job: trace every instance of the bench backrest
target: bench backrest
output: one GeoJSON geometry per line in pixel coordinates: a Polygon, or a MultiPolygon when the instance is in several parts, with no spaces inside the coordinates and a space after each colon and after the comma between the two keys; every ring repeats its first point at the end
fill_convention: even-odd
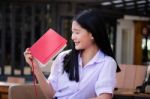
{"type": "Polygon", "coordinates": [[[121,71],[122,72],[117,73],[117,88],[133,89],[134,89],[138,86],[143,84],[145,77],[147,69],[147,66],[141,65],[132,65],[126,64],[122,64],[120,65],[121,71]]]}

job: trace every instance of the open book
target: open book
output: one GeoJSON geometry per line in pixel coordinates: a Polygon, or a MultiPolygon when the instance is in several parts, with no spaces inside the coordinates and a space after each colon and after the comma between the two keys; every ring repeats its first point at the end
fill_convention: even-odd
{"type": "Polygon", "coordinates": [[[49,62],[50,61],[61,51],[62,51],[65,46],[66,46],[67,40],[65,39],[55,31],[53,29],[49,29],[46,33],[43,33],[45,34],[33,44],[30,49],[31,53],[34,58],[35,59],[39,62],[37,63],[40,63],[41,66],[46,66],[49,62]]]}

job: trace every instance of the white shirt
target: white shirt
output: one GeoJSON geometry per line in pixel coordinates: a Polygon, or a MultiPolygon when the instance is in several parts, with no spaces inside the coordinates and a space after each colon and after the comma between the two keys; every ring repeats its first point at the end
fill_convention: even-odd
{"type": "Polygon", "coordinates": [[[70,51],[63,51],[65,52],[60,53],[53,63],[50,76],[49,76],[48,80],[52,85],[55,91],[56,91],[55,96],[59,99],[89,99],[93,97],[99,96],[102,93],[112,93],[113,95],[113,91],[116,85],[116,70],[117,66],[115,60],[112,58],[106,55],[100,51],[98,51],[94,57],[85,65],[87,66],[82,67],[82,60],[79,53],[79,56],[78,54],[79,66],[79,70],[80,80],[79,82],[71,81],[68,78],[68,76],[66,72],[62,73],[63,69],[63,62],[64,56],[70,51]]]}

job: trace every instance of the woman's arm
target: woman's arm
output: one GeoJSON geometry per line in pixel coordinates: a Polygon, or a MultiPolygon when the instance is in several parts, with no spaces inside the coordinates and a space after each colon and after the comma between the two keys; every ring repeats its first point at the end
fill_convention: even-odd
{"type": "Polygon", "coordinates": [[[46,97],[46,99],[52,99],[55,93],[55,92],[50,82],[49,84],[48,82],[41,70],[39,66],[35,66],[35,70],[34,71],[39,84],[43,92],[46,97]]]}
{"type": "Polygon", "coordinates": [[[34,69],[34,73],[37,79],[42,91],[43,91],[44,96],[45,94],[46,99],[52,99],[55,93],[55,92],[51,84],[48,83],[47,80],[42,72],[40,68],[37,64],[38,63],[34,61],[32,56],[31,53],[28,48],[27,48],[25,52],[24,53],[25,58],[26,62],[30,65],[31,68],[32,66],[32,62],[33,60],[34,69]]]}
{"type": "Polygon", "coordinates": [[[112,94],[106,93],[104,93],[100,95],[95,98],[91,98],[94,99],[112,99],[112,94]]]}

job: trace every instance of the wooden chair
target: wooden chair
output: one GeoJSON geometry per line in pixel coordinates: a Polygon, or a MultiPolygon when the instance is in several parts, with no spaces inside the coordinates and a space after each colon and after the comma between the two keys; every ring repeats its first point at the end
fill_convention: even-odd
{"type": "Polygon", "coordinates": [[[32,84],[20,84],[18,85],[14,85],[9,87],[9,91],[8,95],[9,99],[46,99],[42,91],[41,90],[39,85],[36,85],[37,92],[37,96],[36,96],[34,88],[34,85],[32,84]]]}

